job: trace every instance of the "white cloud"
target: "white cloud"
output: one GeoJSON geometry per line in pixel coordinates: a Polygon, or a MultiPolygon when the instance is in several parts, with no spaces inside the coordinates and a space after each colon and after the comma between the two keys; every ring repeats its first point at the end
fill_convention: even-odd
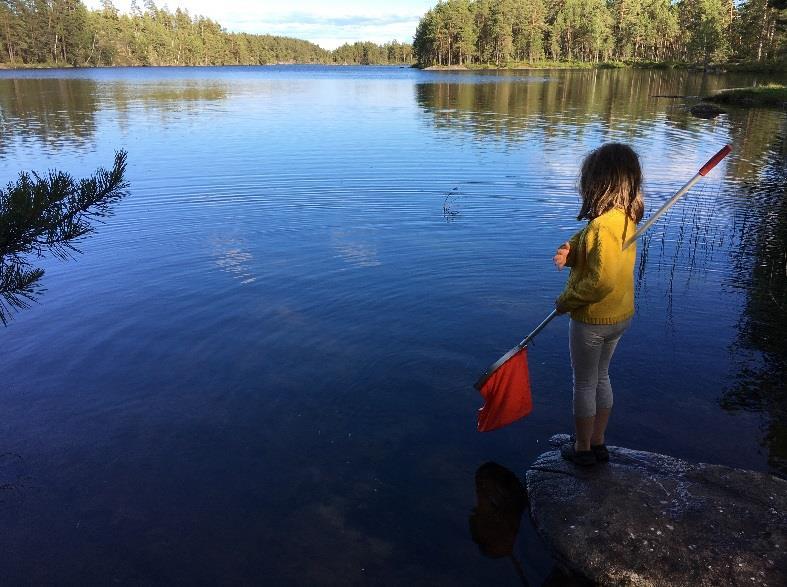
{"type": "MultiPolygon", "coordinates": [[[[346,42],[369,41],[381,43],[393,40],[410,43],[418,22],[423,13],[435,4],[435,0],[402,0],[379,5],[359,0],[338,0],[329,4],[323,1],[305,0],[294,0],[286,4],[265,0],[226,0],[219,2],[212,0],[172,0],[156,3],[173,10],[179,7],[188,10],[191,15],[204,15],[222,24],[226,29],[234,32],[265,33],[302,38],[316,43],[328,49],[332,49],[346,42]]],[[[121,11],[128,12],[131,0],[117,0],[115,4],[121,11]]],[[[92,9],[100,8],[101,0],[86,0],[86,4],[92,9]]],[[[142,6],[142,0],[137,3],[142,6]]]]}

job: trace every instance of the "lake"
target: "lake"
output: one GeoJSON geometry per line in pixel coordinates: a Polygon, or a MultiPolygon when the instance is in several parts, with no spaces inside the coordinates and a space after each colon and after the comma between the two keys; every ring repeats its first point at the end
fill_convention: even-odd
{"type": "MultiPolygon", "coordinates": [[[[642,155],[647,209],[655,210],[726,142],[735,151],[662,220],[639,246],[636,316],[611,365],[617,399],[608,434],[609,443],[702,461],[787,475],[787,402],[785,398],[785,278],[787,119],[779,110],[734,110],[711,121],[692,117],[686,108],[694,101],[656,96],[696,96],[769,79],[761,76],[649,70],[430,72],[399,68],[280,66],[0,72],[0,174],[8,183],[22,170],[62,169],[80,177],[111,163],[115,149],[128,150],[130,193],[71,261],[43,258],[45,294],[2,329],[0,404],[0,583],[518,585],[521,581],[510,560],[485,557],[471,538],[467,521],[476,503],[474,472],[491,460],[521,475],[554,435],[572,427],[567,318],[557,319],[539,336],[529,351],[534,401],[533,415],[497,432],[479,434],[474,427],[481,398],[472,385],[483,370],[547,316],[567,277],[551,265],[554,249],[581,227],[576,182],[581,156],[604,141],[625,141],[642,155]]],[[[531,584],[542,584],[554,565],[525,516],[514,550],[531,584]]]]}

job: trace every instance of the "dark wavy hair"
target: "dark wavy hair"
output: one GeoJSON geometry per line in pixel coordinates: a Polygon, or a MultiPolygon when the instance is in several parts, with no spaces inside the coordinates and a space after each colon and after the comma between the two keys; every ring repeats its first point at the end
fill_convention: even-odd
{"type": "Polygon", "coordinates": [[[641,220],[644,213],[644,202],[641,189],[642,175],[638,154],[630,147],[620,143],[607,143],[589,153],[585,158],[582,164],[579,183],[579,189],[582,199],[582,204],[577,220],[591,220],[614,208],[620,208],[633,220],[637,223],[641,220]]]}

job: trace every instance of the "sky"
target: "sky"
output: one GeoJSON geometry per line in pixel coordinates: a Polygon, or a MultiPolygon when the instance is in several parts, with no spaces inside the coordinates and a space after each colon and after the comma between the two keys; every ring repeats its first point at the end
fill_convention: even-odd
{"type": "MultiPolygon", "coordinates": [[[[229,31],[280,35],[308,40],[328,49],[333,49],[343,44],[358,41],[371,41],[379,43],[395,40],[410,43],[419,19],[427,10],[435,5],[437,0],[393,0],[378,3],[371,0],[286,0],[282,1],[260,0],[158,0],[156,4],[174,11],[178,7],[188,10],[191,15],[204,15],[218,22],[229,31]]],[[[128,12],[131,0],[114,0],[115,6],[123,12],[128,12]]],[[[90,9],[98,9],[101,4],[100,0],[82,0],[90,9]]],[[[138,0],[138,5],[143,6],[142,0],[138,0]]]]}

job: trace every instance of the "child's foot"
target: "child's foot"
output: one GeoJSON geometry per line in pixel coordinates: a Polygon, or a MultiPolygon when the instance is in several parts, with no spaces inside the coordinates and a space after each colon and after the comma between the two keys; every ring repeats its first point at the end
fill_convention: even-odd
{"type": "Polygon", "coordinates": [[[592,450],[586,451],[577,451],[573,442],[562,445],[560,450],[562,458],[580,466],[593,466],[596,462],[596,456],[592,450]]]}
{"type": "Polygon", "coordinates": [[[591,451],[594,455],[597,462],[604,463],[609,462],[609,453],[607,448],[605,444],[601,444],[597,445],[591,445],[591,451]]]}

